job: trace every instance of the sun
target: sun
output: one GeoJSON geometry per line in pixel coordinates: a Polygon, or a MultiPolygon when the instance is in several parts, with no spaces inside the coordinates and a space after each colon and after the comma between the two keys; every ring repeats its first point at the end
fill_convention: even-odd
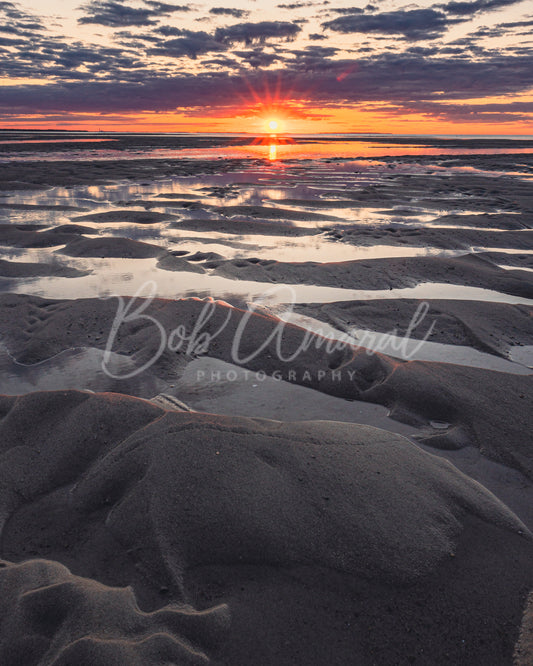
{"type": "Polygon", "coordinates": [[[275,131],[278,129],[279,123],[275,120],[271,120],[268,122],[268,126],[271,131],[275,131]]]}

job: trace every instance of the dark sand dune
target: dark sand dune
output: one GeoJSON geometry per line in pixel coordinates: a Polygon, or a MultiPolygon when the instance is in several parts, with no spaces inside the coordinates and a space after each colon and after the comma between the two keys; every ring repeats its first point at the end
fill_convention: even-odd
{"type": "Polygon", "coordinates": [[[205,273],[204,269],[199,265],[194,263],[193,264],[189,263],[189,259],[193,261],[198,261],[201,259],[190,257],[184,258],[171,252],[169,252],[160,258],[157,264],[158,268],[170,271],[187,271],[199,273],[205,273]]]}
{"type": "MultiPolygon", "coordinates": [[[[84,161],[76,161],[76,168],[72,169],[72,161],[65,160],[53,161],[25,161],[0,163],[0,191],[45,189],[51,186],[60,186],[84,184],[94,185],[108,183],[119,180],[153,178],[155,173],[159,177],[219,173],[221,165],[216,160],[187,159],[179,160],[157,159],[115,160],[90,160],[84,161]]],[[[263,160],[253,159],[228,159],[224,161],[224,172],[235,171],[255,165],[263,164],[263,160]]]]}
{"type": "Polygon", "coordinates": [[[331,216],[305,211],[300,211],[281,207],[250,205],[234,205],[230,206],[212,206],[213,211],[225,217],[230,217],[238,215],[267,219],[282,220],[305,221],[317,221],[332,220],[331,216]]]}
{"type": "Polygon", "coordinates": [[[168,193],[163,192],[153,196],[157,199],[165,199],[173,201],[177,199],[190,200],[195,200],[200,199],[204,196],[203,194],[185,193],[179,192],[181,193],[167,192],[168,193]]]}
{"type": "Polygon", "coordinates": [[[178,222],[172,223],[171,227],[178,229],[206,232],[213,232],[241,235],[250,235],[254,234],[280,236],[305,236],[320,234],[320,229],[309,227],[299,227],[293,225],[289,222],[270,221],[262,220],[245,220],[221,218],[219,219],[190,219],[184,218],[178,222]]]}
{"type": "Polygon", "coordinates": [[[529,666],[533,657],[533,593],[529,595],[521,626],[519,640],[516,645],[514,657],[514,666],[529,666]]]}
{"type": "Polygon", "coordinates": [[[296,312],[324,321],[342,331],[348,331],[354,327],[387,333],[393,331],[402,336],[409,332],[410,337],[448,344],[462,345],[506,357],[511,346],[522,344],[530,344],[533,339],[533,306],[478,301],[474,305],[471,301],[449,300],[384,299],[371,301],[354,301],[293,306],[296,312]],[[423,319],[412,328],[414,314],[425,302],[429,306],[423,319]]]}
{"type": "Polygon", "coordinates": [[[55,204],[28,204],[5,202],[0,202],[0,209],[31,211],[54,211],[58,212],[73,211],[87,211],[88,208],[69,205],[55,204]]]}
{"type": "MultiPolygon", "coordinates": [[[[533,172],[533,161],[531,153],[489,154],[480,154],[456,155],[444,153],[440,155],[422,155],[384,156],[380,157],[380,161],[396,163],[400,161],[405,164],[410,163],[433,165],[437,165],[447,168],[460,167],[473,168],[493,172],[517,172],[521,174],[529,174],[533,172]]],[[[507,174],[488,179],[481,174],[476,174],[463,172],[454,174],[449,178],[449,188],[457,187],[465,192],[476,188],[520,201],[521,205],[529,204],[530,210],[533,203],[531,181],[509,178],[507,174]]],[[[429,187],[433,174],[425,177],[429,187]]]]}
{"type": "Polygon", "coordinates": [[[511,266],[519,268],[533,269],[533,253],[515,254],[517,253],[495,252],[484,252],[482,253],[477,253],[478,256],[485,258],[494,263],[505,266],[511,266]]]}
{"type": "Polygon", "coordinates": [[[533,225],[533,220],[530,214],[522,214],[482,213],[473,215],[465,214],[453,214],[441,216],[433,220],[430,224],[443,224],[453,226],[465,226],[489,228],[513,230],[526,229],[531,229],[533,225]]]}
{"type": "Polygon", "coordinates": [[[481,188],[471,187],[462,188],[458,185],[452,186],[443,179],[435,178],[413,177],[413,180],[401,176],[391,179],[390,183],[375,184],[351,190],[342,191],[342,198],[351,200],[354,208],[374,208],[385,213],[397,208],[413,206],[438,212],[445,210],[456,210],[460,212],[466,210],[482,213],[496,209],[515,210],[515,205],[506,197],[493,196],[487,189],[487,183],[483,182],[481,188]]]}
{"type": "Polygon", "coordinates": [[[52,247],[65,244],[77,239],[79,235],[87,233],[94,234],[95,230],[89,227],[77,225],[63,225],[50,229],[43,225],[22,225],[0,224],[0,245],[15,247],[30,248],[37,248],[52,247]]]}
{"type": "Polygon", "coordinates": [[[66,277],[71,278],[80,277],[88,274],[91,272],[81,270],[56,262],[45,263],[31,262],[13,262],[0,259],[0,277],[12,278],[53,277],[66,277]]]}
{"type": "MultiPolygon", "coordinates": [[[[368,186],[348,194],[343,193],[343,198],[353,198],[365,203],[374,202],[378,207],[384,208],[383,202],[389,200],[393,206],[410,204],[431,209],[456,209],[461,212],[467,210],[481,213],[499,211],[531,212],[533,208],[533,187],[531,181],[507,177],[489,177],[481,173],[450,172],[444,175],[434,172],[430,174],[395,174],[388,177],[384,182],[368,186]]],[[[379,158],[386,162],[395,162],[425,164],[438,164],[445,167],[468,165],[488,171],[497,170],[505,170],[516,171],[517,162],[522,162],[523,167],[522,172],[529,170],[526,164],[531,165],[531,155],[518,155],[410,156],[379,158]]]]}
{"type": "MultiPolygon", "coordinates": [[[[513,467],[533,478],[533,450],[530,434],[533,430],[533,375],[519,375],[435,362],[406,362],[346,345],[342,347],[327,346],[325,340],[296,326],[281,324],[276,318],[257,314],[249,314],[221,303],[211,304],[195,299],[171,301],[157,299],[150,303],[139,300],[133,303],[131,321],[121,321],[109,350],[128,357],[139,369],[148,364],[150,381],[155,377],[168,382],[179,377],[192,358],[204,355],[227,362],[235,362],[232,347],[238,337],[238,362],[244,367],[270,375],[277,372],[281,378],[341,398],[371,402],[388,406],[394,419],[418,426],[421,440],[432,446],[451,449],[473,446],[489,457],[513,467]],[[205,349],[205,334],[215,336],[205,349]],[[142,316],[134,315],[142,307],[142,316]],[[172,335],[177,328],[181,336],[172,335]]],[[[28,364],[42,361],[72,347],[105,349],[117,314],[117,300],[83,299],[72,301],[54,301],[20,295],[0,295],[0,333],[7,349],[17,361],[28,364]]],[[[139,385],[130,383],[128,378],[117,380],[116,389],[127,394],[139,385]]]]}
{"type": "Polygon", "coordinates": [[[533,585],[533,539],[521,522],[495,497],[445,462],[422,452],[401,437],[373,428],[328,422],[289,423],[165,411],[147,402],[112,394],[54,392],[0,400],[2,558],[0,585],[3,597],[0,647],[3,665],[52,663],[85,666],[97,664],[221,663],[226,664],[332,664],[455,663],[510,664],[527,593],[533,585]]]}
{"type": "Polygon", "coordinates": [[[208,209],[212,207],[197,200],[195,196],[192,200],[186,197],[181,200],[177,198],[171,198],[166,200],[162,198],[156,200],[146,199],[136,199],[125,201],[120,201],[115,203],[116,206],[131,207],[142,207],[148,210],[159,207],[169,208],[192,209],[190,210],[208,209]]]}
{"type": "Polygon", "coordinates": [[[469,445],[474,446],[490,458],[519,470],[533,479],[533,375],[522,376],[443,363],[413,361],[405,363],[400,363],[381,381],[375,381],[371,387],[361,392],[359,398],[389,406],[391,418],[423,426],[425,431],[416,436],[424,443],[437,448],[450,449],[459,449],[469,445]]]}
{"type": "Polygon", "coordinates": [[[196,261],[200,262],[216,260],[225,258],[223,256],[217,253],[208,251],[206,252],[198,251],[186,257],[188,261],[196,261]]]}
{"type": "Polygon", "coordinates": [[[78,235],[87,234],[96,234],[96,229],[92,227],[82,225],[74,224],[63,224],[49,229],[50,234],[61,234],[65,233],[78,235]]]}
{"type": "Polygon", "coordinates": [[[337,240],[359,246],[366,246],[387,244],[423,247],[434,247],[444,249],[468,249],[472,246],[507,248],[533,250],[533,230],[498,231],[474,229],[469,229],[418,227],[389,227],[377,226],[372,228],[357,226],[335,227],[327,230],[329,235],[337,240]]]}
{"type": "Polygon", "coordinates": [[[218,636],[223,637],[230,625],[228,606],[221,605],[199,612],[183,606],[167,605],[150,614],[139,610],[134,591],[129,587],[108,587],[94,580],[73,575],[67,568],[57,562],[35,558],[19,564],[0,562],[0,593],[2,600],[0,608],[0,660],[5,666],[42,664],[92,666],[117,664],[133,666],[159,665],[163,663],[186,665],[207,664],[211,661],[197,644],[201,643],[210,647],[217,644],[218,636]]]}
{"type": "Polygon", "coordinates": [[[72,218],[74,222],[85,221],[97,223],[118,223],[153,224],[170,220],[176,219],[177,216],[169,213],[162,213],[147,211],[117,210],[111,210],[106,212],[96,213],[90,213],[72,218]]]}
{"type": "Polygon", "coordinates": [[[310,199],[284,198],[282,199],[265,199],[266,202],[273,203],[294,206],[309,208],[315,208],[320,209],[322,208],[337,209],[353,208],[355,203],[351,200],[314,198],[310,199]]]}
{"type": "Polygon", "coordinates": [[[278,262],[274,260],[240,259],[217,262],[208,262],[207,267],[214,268],[216,273],[225,277],[263,282],[275,282],[295,284],[310,284],[359,289],[388,289],[410,287],[423,282],[441,282],[486,288],[526,298],[533,298],[533,274],[523,271],[509,271],[502,269],[485,259],[471,254],[455,258],[437,257],[415,257],[360,260],[334,263],[322,263],[310,262],[300,263],[278,262]]]}
{"type": "Polygon", "coordinates": [[[74,257],[110,257],[133,258],[147,258],[160,256],[165,253],[165,249],[156,245],[121,237],[100,237],[96,238],[76,238],[67,243],[65,247],[56,252],[74,257]]]}

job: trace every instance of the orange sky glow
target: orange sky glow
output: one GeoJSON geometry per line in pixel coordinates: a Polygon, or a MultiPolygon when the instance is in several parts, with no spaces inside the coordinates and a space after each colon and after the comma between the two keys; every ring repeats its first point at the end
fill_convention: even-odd
{"type": "Polygon", "coordinates": [[[532,134],[533,122],[510,120],[506,122],[450,122],[429,117],[422,114],[389,115],[384,111],[360,111],[352,109],[311,108],[309,116],[292,117],[290,113],[285,114],[282,109],[258,116],[252,111],[245,110],[233,116],[209,117],[187,115],[178,113],[153,113],[122,115],[103,115],[71,114],[68,119],[56,121],[41,115],[27,115],[15,119],[1,122],[2,127],[11,129],[22,128],[35,128],[63,130],[127,132],[165,132],[238,133],[257,134],[272,133],[269,124],[273,120],[278,123],[276,134],[335,133],[446,134],[486,135],[490,134],[509,135],[532,134]]]}

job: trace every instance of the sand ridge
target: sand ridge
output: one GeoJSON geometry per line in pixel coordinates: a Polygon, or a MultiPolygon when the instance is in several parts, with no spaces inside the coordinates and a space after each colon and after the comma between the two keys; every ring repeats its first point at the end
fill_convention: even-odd
{"type": "Polygon", "coordinates": [[[533,542],[525,527],[496,498],[446,463],[420,451],[403,438],[373,428],[328,422],[295,424],[202,414],[167,412],[147,402],[114,394],[56,392],[1,399],[2,479],[2,555],[9,563],[31,553],[39,559],[23,565],[4,565],[0,575],[12,623],[2,623],[0,646],[7,658],[22,637],[41,636],[32,645],[32,655],[59,654],[64,659],[130,658],[153,663],[150,648],[164,626],[163,650],[183,651],[184,663],[199,663],[196,652],[223,663],[248,663],[252,649],[246,637],[251,634],[264,663],[289,663],[297,648],[300,662],[310,657],[326,627],[331,639],[330,649],[342,662],[351,651],[363,664],[396,659],[407,649],[423,655],[435,640],[433,625],[412,635],[396,631],[382,641],[382,630],[375,621],[388,605],[400,603],[397,614],[415,624],[427,612],[416,604],[419,595],[432,594],[433,621],[448,610],[449,597],[438,602],[434,589],[446,581],[450,595],[463,605],[476,589],[466,616],[461,612],[462,628],[452,623],[444,640],[451,657],[460,655],[462,630],[468,629],[477,639],[466,647],[467,653],[508,659],[516,635],[494,632],[495,626],[520,620],[523,586],[533,584],[524,568],[505,578],[505,596],[499,585],[477,588],[477,579],[468,584],[461,572],[482,554],[486,576],[506,558],[532,557],[533,542]],[[48,615],[46,635],[40,629],[53,598],[54,607],[70,609],[72,596],[85,601],[60,624],[48,615]],[[350,631],[330,619],[334,606],[350,616],[350,631]],[[321,605],[304,604],[311,589],[322,590],[329,586],[321,605]],[[479,599],[495,613],[488,627],[485,614],[478,610],[479,599]],[[287,609],[298,607],[302,615],[285,626],[287,609]],[[366,615],[356,609],[373,595],[366,615]],[[137,603],[128,589],[115,589],[132,584],[137,603]],[[21,615],[22,603],[34,612],[21,615]],[[29,588],[36,591],[29,596],[20,594],[29,588]],[[108,643],[97,640],[103,630],[108,643]],[[260,628],[268,622],[268,635],[260,628]],[[83,642],[76,640],[85,629],[83,642]]]}

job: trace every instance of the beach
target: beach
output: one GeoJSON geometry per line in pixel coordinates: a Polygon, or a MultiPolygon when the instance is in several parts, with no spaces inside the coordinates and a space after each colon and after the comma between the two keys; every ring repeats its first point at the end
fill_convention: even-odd
{"type": "Polygon", "coordinates": [[[0,401],[1,419],[0,664],[379,664],[531,664],[533,655],[533,141],[525,137],[283,136],[0,132],[0,401]]]}

